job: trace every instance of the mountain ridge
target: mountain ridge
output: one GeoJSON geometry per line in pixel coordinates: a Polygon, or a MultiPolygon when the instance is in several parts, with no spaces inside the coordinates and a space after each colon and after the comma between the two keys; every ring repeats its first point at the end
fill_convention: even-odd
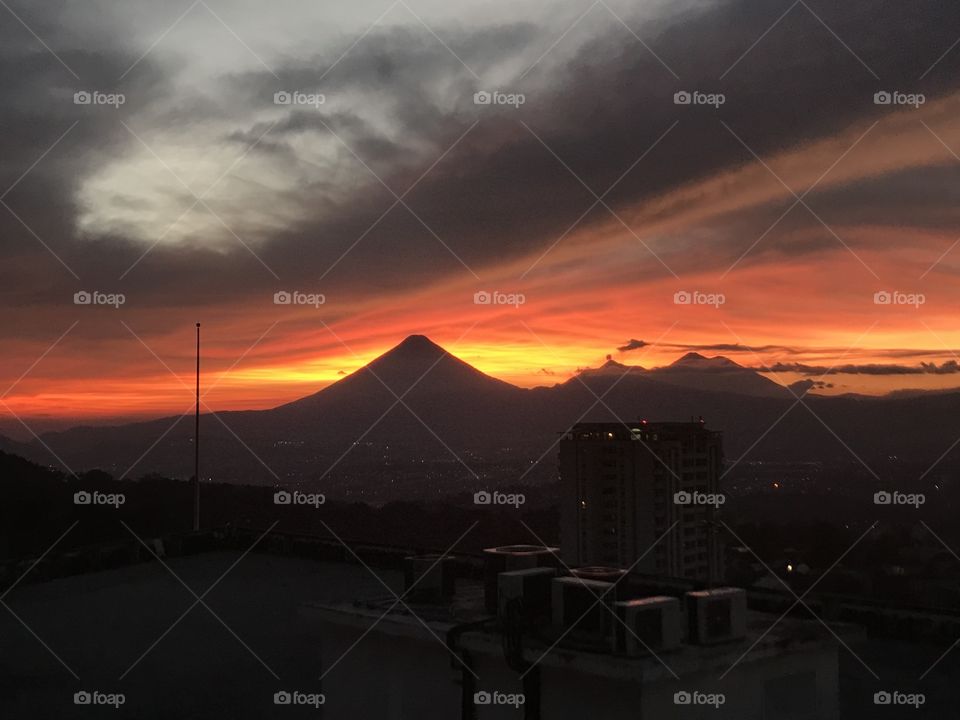
{"type": "MultiPolygon", "coordinates": [[[[521,388],[483,373],[423,336],[410,336],[360,369],[317,392],[267,410],[226,411],[201,415],[201,474],[229,482],[269,483],[318,481],[334,471],[358,483],[445,466],[444,472],[469,478],[475,467],[520,467],[517,477],[539,463],[541,480],[550,476],[557,435],[579,421],[686,420],[693,416],[706,416],[709,426],[724,431],[727,454],[761,459],[851,462],[850,447],[870,463],[893,455],[937,458],[955,439],[952,420],[960,411],[960,393],[890,399],[872,399],[806,396],[807,409],[795,409],[797,399],[784,387],[728,359],[684,356],[686,361],[648,370],[612,362],[549,387],[521,388]]],[[[96,466],[118,476],[156,472],[177,478],[192,474],[193,416],[187,414],[113,426],[83,426],[45,434],[26,444],[0,440],[0,447],[46,465],[55,462],[79,472],[96,466]]]]}

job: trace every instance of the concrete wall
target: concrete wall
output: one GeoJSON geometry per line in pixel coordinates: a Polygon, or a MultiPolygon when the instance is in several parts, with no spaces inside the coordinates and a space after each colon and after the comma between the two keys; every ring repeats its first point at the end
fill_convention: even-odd
{"type": "MultiPolygon", "coordinates": [[[[645,683],[638,680],[615,679],[541,663],[541,719],[546,720],[582,720],[587,717],[608,720],[662,720],[668,718],[708,718],[722,720],[838,720],[838,658],[835,646],[821,649],[789,652],[777,657],[741,663],[723,680],[718,679],[723,670],[684,675],[679,681],[645,683]],[[711,706],[677,706],[673,695],[680,691],[725,694],[725,703],[717,709],[711,706]]],[[[443,645],[424,631],[421,638],[388,636],[375,629],[366,635],[324,679],[322,688],[327,698],[322,717],[326,720],[454,720],[461,717],[461,669],[443,645]]],[[[512,694],[524,692],[518,675],[507,667],[501,655],[471,653],[471,666],[478,677],[470,690],[512,694]]],[[[328,668],[364,631],[325,623],[321,631],[323,666],[328,668]]],[[[524,718],[524,709],[507,705],[476,706],[476,719],[524,718]]],[[[731,665],[743,650],[731,653],[731,665]]]]}

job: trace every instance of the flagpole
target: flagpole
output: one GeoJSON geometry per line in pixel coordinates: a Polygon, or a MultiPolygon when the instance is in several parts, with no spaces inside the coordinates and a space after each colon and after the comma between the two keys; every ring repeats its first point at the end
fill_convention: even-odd
{"type": "Polygon", "coordinates": [[[193,531],[199,531],[200,527],[200,485],[199,462],[199,433],[200,411],[200,323],[196,323],[196,396],[195,419],[195,428],[194,445],[195,449],[194,468],[194,491],[193,514],[193,531]]]}

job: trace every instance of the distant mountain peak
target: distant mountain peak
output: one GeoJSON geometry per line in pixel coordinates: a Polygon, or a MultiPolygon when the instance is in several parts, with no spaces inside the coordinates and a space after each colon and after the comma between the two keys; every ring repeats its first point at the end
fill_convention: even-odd
{"type": "Polygon", "coordinates": [[[669,365],[657,368],[650,372],[649,376],[653,378],[687,387],[708,390],[737,393],[747,395],[771,397],[782,397],[789,394],[781,385],[761,375],[753,369],[743,366],[724,356],[707,357],[697,352],[689,352],[669,365]]]}
{"type": "Polygon", "coordinates": [[[590,376],[619,375],[626,373],[643,373],[645,369],[640,366],[632,366],[621,363],[613,359],[611,355],[607,355],[604,363],[595,368],[589,367],[578,368],[574,374],[586,377],[590,376]]]}
{"type": "Polygon", "coordinates": [[[460,363],[458,359],[451,355],[443,348],[424,335],[415,334],[409,336],[370,362],[364,369],[372,369],[377,372],[383,369],[404,369],[422,372],[432,365],[445,359],[449,362],[460,363]]]}
{"type": "Polygon", "coordinates": [[[513,388],[509,384],[485,374],[454,355],[424,335],[412,334],[351,375],[337,382],[338,386],[370,373],[378,380],[378,384],[384,383],[399,393],[414,385],[424,389],[431,387],[442,387],[446,391],[461,391],[468,385],[487,384],[513,388]]]}
{"type": "Polygon", "coordinates": [[[407,399],[407,392],[419,397],[432,396],[437,403],[440,399],[467,398],[467,404],[479,402],[480,397],[494,397],[497,392],[525,392],[508,383],[488,375],[460,359],[424,335],[414,333],[358,369],[315,393],[279,407],[311,411],[320,403],[345,401],[351,412],[356,412],[358,407],[382,402],[384,393],[389,397],[407,399]]]}
{"type": "Polygon", "coordinates": [[[406,350],[429,351],[434,352],[438,351],[445,352],[442,348],[425,335],[417,334],[411,334],[404,339],[389,352],[400,350],[406,350]]]}
{"type": "Polygon", "coordinates": [[[407,337],[398,344],[388,350],[373,360],[370,365],[375,366],[387,364],[395,364],[416,365],[424,363],[431,363],[448,354],[446,350],[424,335],[414,334],[407,337]]]}
{"type": "Polygon", "coordinates": [[[601,367],[607,369],[625,369],[629,367],[615,360],[609,355],[607,355],[606,360],[601,367]]]}
{"type": "Polygon", "coordinates": [[[728,368],[727,369],[744,367],[724,356],[717,356],[709,358],[697,352],[688,352],[680,358],[673,362],[669,367],[677,368],[718,369],[728,368]]]}

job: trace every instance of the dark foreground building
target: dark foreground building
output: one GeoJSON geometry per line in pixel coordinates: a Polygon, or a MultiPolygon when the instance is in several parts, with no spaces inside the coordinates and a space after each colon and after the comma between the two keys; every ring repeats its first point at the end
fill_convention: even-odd
{"type": "Polygon", "coordinates": [[[403,720],[621,718],[697,718],[765,720],[953,717],[956,665],[949,656],[924,680],[925,704],[922,708],[877,708],[875,698],[911,690],[918,668],[930,665],[960,632],[960,618],[950,615],[839,603],[830,614],[822,603],[811,603],[831,627],[787,612],[794,600],[788,593],[747,591],[746,611],[735,590],[706,595],[694,580],[666,582],[640,574],[624,580],[608,569],[566,570],[551,552],[530,545],[444,561],[421,557],[404,565],[408,550],[292,534],[263,529],[207,531],[198,534],[148,539],[150,550],[134,539],[0,566],[0,583],[6,591],[0,611],[0,716],[5,720],[109,717],[119,720],[318,718],[324,720],[403,720]],[[119,706],[77,704],[79,693],[124,700],[119,706]],[[871,637],[831,617],[854,614],[871,627],[871,637]],[[496,608],[487,611],[488,579],[496,582],[496,608]],[[910,640],[889,639],[890,633],[909,628],[910,640]],[[924,628],[935,630],[934,638],[921,639],[924,628]],[[485,577],[488,561],[500,572],[485,577]]]}
{"type": "Polygon", "coordinates": [[[635,569],[640,572],[719,583],[723,576],[722,555],[715,517],[724,499],[717,490],[723,462],[722,433],[708,430],[703,422],[615,423],[581,423],[574,426],[560,443],[561,506],[561,542],[564,560],[571,565],[605,565],[635,569]]]}

